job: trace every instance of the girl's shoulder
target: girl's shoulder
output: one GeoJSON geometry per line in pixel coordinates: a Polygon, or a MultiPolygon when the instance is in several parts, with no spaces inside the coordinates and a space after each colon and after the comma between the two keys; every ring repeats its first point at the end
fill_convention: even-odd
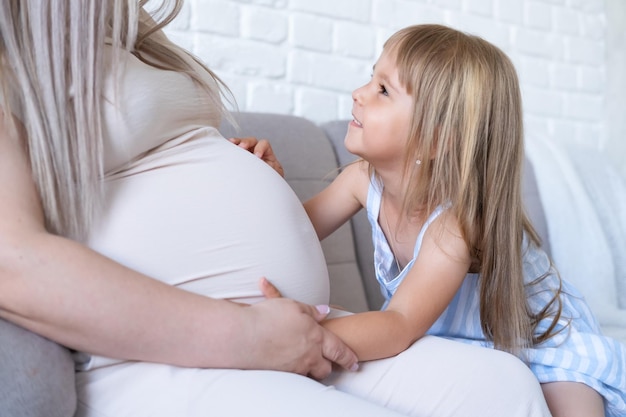
{"type": "Polygon", "coordinates": [[[424,243],[429,242],[427,245],[432,245],[447,254],[450,258],[469,266],[470,260],[470,252],[463,235],[461,223],[454,211],[445,206],[439,206],[427,217],[420,234],[419,240],[423,239],[424,243]]]}
{"type": "Polygon", "coordinates": [[[351,190],[352,194],[359,200],[364,207],[366,201],[369,188],[372,181],[371,173],[367,162],[363,160],[358,160],[349,164],[343,168],[337,179],[338,180],[351,190]]]}

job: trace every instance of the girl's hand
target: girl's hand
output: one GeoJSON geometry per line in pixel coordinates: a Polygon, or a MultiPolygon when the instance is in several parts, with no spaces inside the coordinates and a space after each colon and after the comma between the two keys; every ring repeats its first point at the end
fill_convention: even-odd
{"type": "Polygon", "coordinates": [[[283,177],[284,177],[284,171],[282,166],[275,155],[268,140],[264,139],[259,140],[255,137],[246,137],[244,138],[230,138],[229,141],[242,148],[251,152],[265,162],[283,177]]]}

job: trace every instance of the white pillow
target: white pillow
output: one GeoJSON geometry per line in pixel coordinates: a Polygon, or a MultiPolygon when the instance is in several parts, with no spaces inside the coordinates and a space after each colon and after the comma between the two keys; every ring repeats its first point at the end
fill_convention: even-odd
{"type": "Polygon", "coordinates": [[[548,225],[553,260],[562,277],[577,287],[583,293],[606,333],[623,333],[622,329],[626,329],[626,311],[620,308],[620,302],[626,302],[626,284],[617,285],[617,275],[624,275],[624,247],[616,247],[623,244],[624,211],[618,212],[618,206],[625,207],[626,191],[619,188],[619,181],[607,181],[608,158],[590,157],[595,152],[581,148],[576,143],[562,143],[529,136],[526,142],[526,151],[534,167],[548,225]],[[614,255],[620,250],[619,256],[614,255]]]}

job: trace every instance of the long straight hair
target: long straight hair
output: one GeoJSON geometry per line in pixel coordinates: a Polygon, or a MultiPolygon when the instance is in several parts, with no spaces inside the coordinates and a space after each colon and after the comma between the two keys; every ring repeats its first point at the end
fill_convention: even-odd
{"type": "MultiPolygon", "coordinates": [[[[524,233],[537,246],[540,240],[523,210],[521,187],[521,175],[524,151],[522,105],[520,89],[515,69],[508,57],[496,47],[480,38],[440,25],[419,25],[400,30],[385,43],[384,50],[395,57],[401,83],[413,97],[414,116],[406,149],[405,169],[408,185],[403,208],[409,214],[421,209],[430,212],[438,205],[449,204],[460,224],[462,233],[480,276],[480,314],[483,333],[498,348],[517,354],[524,348],[546,338],[549,334],[534,335],[537,323],[550,313],[554,324],[560,313],[560,305],[555,310],[548,306],[536,315],[528,307],[523,275],[522,247],[524,233]]],[[[559,303],[557,293],[551,303],[559,303]]]]}
{"type": "Polygon", "coordinates": [[[28,152],[33,176],[44,210],[46,226],[50,232],[80,240],[85,238],[92,219],[100,206],[102,193],[101,182],[103,174],[103,131],[101,109],[103,81],[108,71],[115,71],[121,53],[130,52],[151,65],[187,74],[203,88],[220,114],[227,114],[221,100],[221,93],[228,90],[212,72],[203,66],[210,77],[202,77],[192,62],[197,60],[167,39],[160,30],[175,17],[181,8],[183,0],[163,1],[155,8],[161,17],[156,21],[143,8],[147,1],[129,0],[5,0],[0,3],[0,83],[5,114],[16,113],[25,127],[25,146],[28,152]],[[108,42],[113,47],[112,67],[105,66],[105,46],[108,42]]]}

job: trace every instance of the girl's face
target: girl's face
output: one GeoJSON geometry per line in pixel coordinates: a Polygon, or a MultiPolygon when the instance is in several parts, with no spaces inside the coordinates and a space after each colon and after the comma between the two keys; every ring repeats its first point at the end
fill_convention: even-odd
{"type": "Polygon", "coordinates": [[[388,167],[400,168],[404,161],[405,146],[407,142],[413,113],[413,99],[399,82],[398,73],[393,57],[384,51],[375,65],[371,80],[366,84],[353,92],[353,114],[354,119],[349,125],[348,131],[345,139],[345,146],[350,152],[357,155],[371,163],[376,169],[384,169],[388,167]]]}

